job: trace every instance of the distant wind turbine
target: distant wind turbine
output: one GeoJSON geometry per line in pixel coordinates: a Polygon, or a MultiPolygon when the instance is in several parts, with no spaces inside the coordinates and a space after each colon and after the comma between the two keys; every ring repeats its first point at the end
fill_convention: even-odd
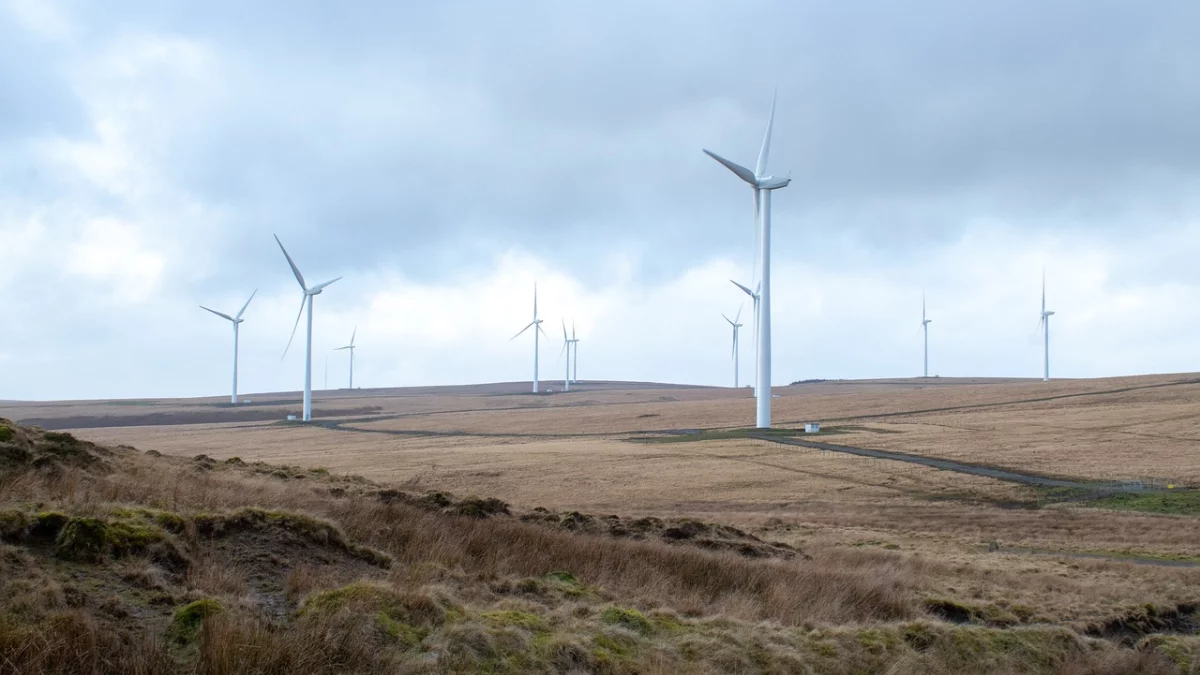
{"type": "Polygon", "coordinates": [[[312,345],[312,317],[313,297],[319,294],[327,287],[343,277],[336,278],[309,288],[306,283],[300,271],[283,246],[277,235],[273,235],[284,254],[303,292],[302,301],[292,333],[284,353],[285,357],[293,340],[301,318],[307,305],[307,332],[305,366],[305,383],[303,397],[303,421],[311,421],[311,367],[312,345]]]}
{"type": "Polygon", "coordinates": [[[539,343],[538,333],[545,335],[545,331],[541,327],[542,320],[539,319],[537,313],[537,289],[535,283],[534,287],[533,320],[509,340],[514,340],[531,327],[535,327],[534,336],[534,367],[532,387],[533,393],[538,393],[538,365],[539,343]]]}
{"type": "Polygon", "coordinates": [[[564,319],[562,320],[563,338],[563,347],[559,354],[560,360],[565,352],[566,358],[566,368],[564,378],[564,391],[569,391],[569,387],[571,380],[571,351],[572,341],[568,334],[564,319]]]}
{"type": "Polygon", "coordinates": [[[761,283],[757,289],[753,291],[749,288],[735,281],[731,280],[731,282],[745,293],[752,299],[753,305],[753,336],[755,340],[755,385],[754,389],[756,397],[759,395],[759,382],[758,377],[759,367],[758,358],[759,346],[757,341],[758,329],[757,324],[758,324],[761,283]]]}
{"type": "Polygon", "coordinates": [[[578,349],[578,343],[581,341],[576,336],[574,320],[571,329],[571,339],[570,341],[572,349],[574,353],[574,365],[572,377],[570,378],[572,382],[578,382],[577,373],[578,349]]]}
{"type": "Polygon", "coordinates": [[[739,334],[739,329],[743,326],[739,322],[740,318],[741,306],[734,319],[730,319],[722,313],[722,317],[732,326],[732,358],[734,366],[734,387],[736,390],[739,386],[739,374],[738,370],[739,362],[739,350],[738,348],[739,342],[738,338],[739,334]]]}
{"type": "Polygon", "coordinates": [[[1044,340],[1044,370],[1043,381],[1049,381],[1049,319],[1055,312],[1046,310],[1046,298],[1045,273],[1043,269],[1043,276],[1041,310],[1039,324],[1039,329],[1043,332],[1044,340]]]}
{"type": "Polygon", "coordinates": [[[352,337],[349,344],[343,347],[335,348],[336,351],[345,350],[349,350],[350,354],[349,375],[349,389],[353,390],[354,351],[355,347],[354,342],[356,334],[356,326],[352,333],[352,337]]]}
{"type": "Polygon", "coordinates": [[[766,174],[766,170],[775,109],[774,99],[755,171],[751,171],[706,149],[703,151],[753,187],[755,199],[755,214],[756,230],[759,234],[758,267],[761,271],[759,311],[756,320],[757,361],[756,390],[757,403],[756,424],[757,428],[769,428],[771,424],[771,350],[770,295],[770,235],[771,191],[786,187],[790,182],[790,177],[776,177],[766,174]]]}
{"type": "Polygon", "coordinates": [[[928,367],[928,324],[932,322],[932,319],[926,318],[926,305],[924,292],[923,291],[922,300],[922,321],[921,323],[924,334],[924,377],[929,378],[928,367]]]}
{"type": "Polygon", "coordinates": [[[201,308],[229,321],[232,323],[234,339],[233,344],[233,361],[232,392],[231,401],[234,405],[238,403],[237,392],[238,394],[238,358],[239,326],[244,320],[242,316],[256,293],[256,289],[236,315],[232,317],[223,313],[208,308],[201,305],[201,308]]]}

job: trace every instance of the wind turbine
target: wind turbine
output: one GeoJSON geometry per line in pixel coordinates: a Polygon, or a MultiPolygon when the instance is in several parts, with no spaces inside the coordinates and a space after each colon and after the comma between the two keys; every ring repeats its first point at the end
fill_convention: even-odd
{"type": "Polygon", "coordinates": [[[739,364],[739,352],[738,348],[739,342],[738,338],[739,330],[743,325],[738,322],[740,319],[741,306],[734,319],[730,319],[722,313],[722,317],[732,326],[732,356],[734,367],[734,387],[736,390],[739,386],[738,368],[739,364]]]}
{"type": "Polygon", "coordinates": [[[1043,269],[1042,299],[1039,325],[1039,329],[1043,332],[1044,338],[1044,370],[1043,381],[1049,381],[1049,317],[1055,314],[1055,312],[1046,310],[1045,273],[1043,269]]]}
{"type": "Polygon", "coordinates": [[[350,350],[350,356],[349,383],[349,389],[353,390],[353,378],[354,356],[354,351],[355,347],[354,342],[356,334],[356,328],[355,326],[349,345],[334,349],[338,351],[343,350],[350,350]]]}
{"type": "Polygon", "coordinates": [[[545,336],[545,332],[541,327],[542,320],[538,319],[537,312],[537,292],[535,283],[534,290],[533,315],[533,320],[509,340],[514,340],[531,327],[535,327],[534,336],[535,340],[534,363],[534,370],[532,386],[533,393],[538,393],[538,360],[539,342],[538,333],[540,332],[545,336]]]}
{"type": "Polygon", "coordinates": [[[300,271],[283,246],[277,235],[273,235],[284,254],[303,292],[302,301],[292,333],[284,353],[284,357],[290,347],[302,316],[307,305],[307,333],[305,367],[305,384],[303,398],[303,421],[311,421],[311,372],[312,340],[312,318],[313,296],[321,294],[322,290],[343,277],[336,278],[309,288],[306,283],[300,271]]]}
{"type": "Polygon", "coordinates": [[[571,351],[572,341],[568,334],[565,323],[565,319],[562,320],[563,338],[563,348],[560,352],[560,360],[564,352],[566,355],[566,369],[564,379],[564,391],[569,391],[569,387],[571,380],[571,351]]]}
{"type": "Polygon", "coordinates": [[[926,318],[926,305],[924,292],[923,291],[922,300],[922,321],[921,323],[924,334],[924,377],[928,379],[928,324],[932,322],[932,319],[926,318]]]}
{"type": "Polygon", "coordinates": [[[759,391],[759,384],[758,377],[759,367],[757,355],[759,353],[757,340],[758,330],[757,322],[758,323],[761,283],[758,287],[759,290],[753,291],[747,287],[735,281],[731,280],[731,282],[745,293],[752,299],[753,305],[754,325],[755,351],[755,394],[757,398],[759,391]]]}
{"type": "Polygon", "coordinates": [[[201,308],[229,321],[232,323],[234,339],[233,345],[233,361],[232,394],[231,401],[234,405],[238,403],[237,395],[238,389],[238,351],[239,325],[244,321],[241,317],[256,293],[256,289],[237,314],[233,317],[200,305],[201,308]]]}
{"type": "Polygon", "coordinates": [[[574,368],[572,377],[570,378],[572,382],[578,382],[577,374],[578,344],[581,341],[576,336],[574,320],[571,329],[571,338],[569,342],[571,343],[574,354],[574,368]]]}
{"type": "Polygon", "coordinates": [[[776,177],[766,174],[766,170],[775,109],[774,98],[756,168],[753,172],[706,149],[703,151],[751,186],[754,192],[756,232],[759,233],[758,267],[761,271],[759,311],[756,318],[757,364],[757,398],[756,427],[769,428],[771,424],[771,347],[770,314],[770,235],[771,191],[786,187],[790,182],[790,177],[776,177]]]}

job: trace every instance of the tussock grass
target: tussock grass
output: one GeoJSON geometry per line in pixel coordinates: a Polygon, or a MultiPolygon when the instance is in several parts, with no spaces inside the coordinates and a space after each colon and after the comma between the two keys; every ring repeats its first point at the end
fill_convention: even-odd
{"type": "Polygon", "coordinates": [[[1200,638],[1175,630],[1162,634],[1151,621],[1127,622],[1131,632],[1118,640],[1065,626],[1028,625],[1016,611],[944,598],[941,608],[963,606],[963,624],[932,619],[926,589],[934,584],[930,562],[870,548],[816,547],[809,558],[749,558],[725,551],[552,528],[510,516],[489,500],[466,500],[472,508],[382,497],[371,485],[355,491],[334,476],[297,480],[233,463],[209,463],[110,451],[103,464],[80,461],[44,471],[27,458],[24,468],[0,474],[0,671],[48,673],[423,673],[470,672],[705,673],[726,672],[893,673],[996,673],[1185,672],[1199,662],[1200,638]]]}

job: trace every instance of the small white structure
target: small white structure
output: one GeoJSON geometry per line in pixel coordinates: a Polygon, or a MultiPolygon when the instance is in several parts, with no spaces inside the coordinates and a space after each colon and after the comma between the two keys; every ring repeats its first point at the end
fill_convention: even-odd
{"type": "Polygon", "coordinates": [[[288,414],[290,415],[287,415],[287,420],[290,421],[296,421],[296,415],[292,414],[288,414]]]}
{"type": "Polygon", "coordinates": [[[814,422],[809,422],[811,423],[806,423],[804,429],[805,433],[818,433],[820,430],[820,423],[814,422]]]}

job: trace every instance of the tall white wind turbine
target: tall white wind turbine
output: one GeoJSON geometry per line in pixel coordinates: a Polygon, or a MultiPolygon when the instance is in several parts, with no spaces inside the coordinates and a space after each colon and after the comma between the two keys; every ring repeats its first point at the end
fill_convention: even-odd
{"type": "Polygon", "coordinates": [[[761,271],[759,309],[756,324],[757,359],[756,392],[757,401],[756,424],[757,428],[769,428],[771,424],[771,357],[770,302],[770,237],[771,191],[786,187],[790,182],[790,177],[775,177],[767,174],[766,170],[775,109],[774,100],[754,173],[706,149],[705,153],[720,163],[752,187],[755,198],[755,214],[756,230],[759,234],[758,267],[761,271]]]}
{"type": "Polygon", "coordinates": [[[539,343],[538,333],[545,335],[545,331],[541,327],[542,320],[539,319],[537,313],[537,290],[535,283],[534,290],[533,315],[533,320],[509,340],[514,340],[531,327],[535,327],[534,334],[534,367],[532,387],[533,393],[538,393],[538,365],[539,343]]]}
{"type": "Polygon", "coordinates": [[[571,343],[571,349],[574,353],[574,365],[570,381],[578,383],[577,372],[578,350],[578,343],[581,341],[576,336],[574,320],[571,329],[571,338],[569,342],[571,343]]]}
{"type": "Polygon", "coordinates": [[[926,318],[926,304],[924,292],[923,291],[922,300],[922,321],[921,323],[924,334],[924,377],[929,378],[928,369],[928,324],[932,322],[932,319],[926,318]]]}
{"type": "Polygon", "coordinates": [[[312,287],[308,287],[300,271],[283,246],[277,235],[273,235],[284,254],[303,292],[302,301],[292,333],[284,353],[285,357],[293,340],[301,318],[307,305],[307,332],[305,366],[305,383],[303,397],[303,421],[311,421],[311,373],[312,341],[312,317],[313,297],[319,294],[327,287],[343,277],[339,277],[312,287]]]}
{"type": "Polygon", "coordinates": [[[756,398],[759,393],[759,383],[758,374],[759,370],[758,357],[759,352],[757,339],[758,331],[758,324],[760,297],[761,284],[753,292],[750,288],[735,281],[731,280],[731,282],[745,293],[752,299],[753,307],[753,336],[755,343],[755,381],[754,390],[756,398]]]}
{"type": "Polygon", "coordinates": [[[345,350],[349,350],[350,354],[349,373],[349,389],[353,390],[354,351],[355,347],[354,342],[356,334],[356,326],[352,333],[352,337],[348,345],[341,347],[335,348],[335,351],[345,350]]]}
{"type": "Polygon", "coordinates": [[[1049,381],[1049,318],[1056,313],[1046,309],[1045,273],[1043,270],[1042,299],[1039,327],[1044,337],[1044,368],[1043,381],[1049,381]]]}
{"type": "Polygon", "coordinates": [[[233,342],[233,361],[232,392],[231,401],[234,405],[238,403],[237,392],[238,394],[238,358],[239,326],[244,320],[242,316],[256,293],[256,289],[236,315],[232,317],[223,313],[208,308],[201,305],[201,308],[229,321],[232,323],[234,339],[233,342]]]}
{"type": "Polygon", "coordinates": [[[734,368],[734,389],[739,388],[739,351],[738,347],[739,343],[739,330],[743,325],[739,322],[740,318],[741,306],[734,319],[730,319],[722,313],[722,317],[732,326],[732,357],[734,368]]]}

